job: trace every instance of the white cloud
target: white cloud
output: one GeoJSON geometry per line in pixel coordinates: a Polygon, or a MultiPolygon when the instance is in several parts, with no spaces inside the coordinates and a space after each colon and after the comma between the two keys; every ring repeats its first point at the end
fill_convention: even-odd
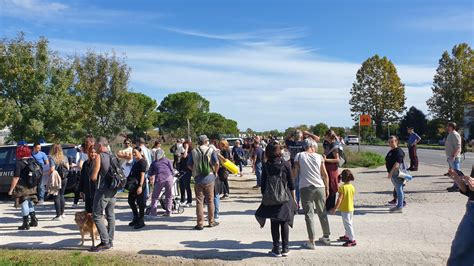
{"type": "Polygon", "coordinates": [[[45,16],[50,17],[55,15],[68,9],[68,6],[59,2],[52,2],[44,0],[0,0],[0,7],[2,10],[1,14],[16,17],[28,17],[33,16],[38,17],[45,16]]]}
{"type": "MultiPolygon", "coordinates": [[[[113,49],[119,54],[126,54],[128,64],[132,68],[131,83],[135,90],[144,92],[160,101],[171,91],[181,91],[186,90],[197,91],[211,102],[211,109],[237,121],[241,129],[252,128],[256,130],[282,129],[299,124],[314,124],[321,122],[338,126],[349,126],[353,124],[350,114],[350,90],[360,63],[341,61],[321,58],[314,50],[283,44],[237,42],[231,45],[204,49],[182,48],[169,48],[150,46],[138,46],[75,42],[54,39],[50,41],[54,48],[64,53],[84,53],[88,48],[100,52],[109,52],[113,49]]],[[[400,65],[396,67],[402,80],[406,84],[407,106],[413,105],[426,112],[426,101],[430,95],[429,84],[431,84],[435,69],[430,66],[400,65]]]]}
{"type": "Polygon", "coordinates": [[[432,16],[424,16],[411,20],[407,21],[406,24],[408,27],[415,28],[423,30],[436,31],[447,31],[451,32],[456,31],[463,31],[470,32],[472,39],[472,33],[474,30],[474,10],[471,1],[471,8],[465,9],[451,9],[437,10],[436,14],[432,16]]]}

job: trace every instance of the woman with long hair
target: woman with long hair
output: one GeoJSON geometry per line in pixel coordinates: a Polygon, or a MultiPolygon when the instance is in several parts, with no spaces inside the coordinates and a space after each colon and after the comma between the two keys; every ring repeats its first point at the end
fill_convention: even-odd
{"type": "Polygon", "coordinates": [[[128,203],[131,208],[133,215],[133,220],[129,224],[129,226],[133,226],[135,229],[139,229],[145,226],[144,220],[145,208],[144,187],[145,189],[145,175],[147,168],[147,162],[142,153],[141,148],[137,147],[133,149],[133,155],[135,159],[135,163],[132,167],[128,180],[131,185],[128,187],[129,191],[128,198],[128,203]],[[138,210],[136,209],[138,204],[138,210]]]}
{"type": "MultiPolygon", "coordinates": [[[[221,199],[225,199],[229,197],[230,191],[230,189],[228,179],[229,174],[227,170],[224,166],[221,165],[218,171],[218,176],[221,181],[220,192],[223,196],[222,195],[221,199]]],[[[230,160],[231,158],[229,146],[228,141],[224,139],[221,139],[218,144],[218,147],[220,151],[220,155],[224,158],[230,160]]]]}
{"type": "Polygon", "coordinates": [[[52,219],[56,221],[62,220],[65,216],[64,212],[65,204],[65,198],[64,196],[67,184],[67,177],[69,169],[69,163],[67,157],[63,155],[63,150],[60,144],[53,144],[51,148],[49,156],[51,165],[50,170],[51,177],[50,178],[50,184],[53,183],[51,179],[57,175],[61,179],[60,184],[59,190],[55,193],[53,193],[54,207],[57,215],[52,219]]]}
{"type": "Polygon", "coordinates": [[[339,155],[339,147],[337,144],[337,136],[333,130],[328,130],[326,132],[323,144],[324,152],[323,156],[326,170],[329,176],[329,193],[328,197],[326,201],[326,210],[328,211],[334,208],[336,203],[336,193],[338,192],[339,176],[339,164],[338,166],[340,160],[339,155]]]}
{"type": "Polygon", "coordinates": [[[180,193],[181,197],[181,204],[185,205],[189,208],[192,204],[192,196],[191,183],[192,171],[187,167],[187,163],[188,157],[193,149],[193,144],[190,137],[188,137],[183,144],[184,151],[181,155],[181,159],[179,163],[178,169],[181,175],[179,182],[180,193]]]}

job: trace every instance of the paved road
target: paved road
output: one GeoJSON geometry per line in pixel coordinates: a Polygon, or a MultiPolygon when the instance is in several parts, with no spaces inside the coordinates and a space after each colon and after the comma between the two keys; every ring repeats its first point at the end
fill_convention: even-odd
{"type": "MultiPolygon", "coordinates": [[[[441,150],[418,149],[418,155],[420,163],[429,165],[434,166],[447,167],[446,157],[444,152],[445,151],[441,150]]],[[[385,156],[390,148],[386,147],[380,146],[371,146],[361,145],[361,151],[370,151],[378,153],[385,156]]],[[[474,153],[466,153],[465,159],[462,163],[462,170],[470,170],[474,162],[474,153]]],[[[357,150],[357,146],[345,146],[352,150],[357,150]]],[[[407,156],[407,162],[409,162],[408,155],[408,148],[403,148],[407,156]]]]}

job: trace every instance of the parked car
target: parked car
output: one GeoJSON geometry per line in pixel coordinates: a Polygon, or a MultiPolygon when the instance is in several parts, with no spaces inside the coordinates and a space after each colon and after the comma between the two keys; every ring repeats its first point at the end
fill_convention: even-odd
{"type": "Polygon", "coordinates": [[[346,145],[360,145],[358,136],[354,135],[348,135],[346,138],[345,143],[346,141],[346,145]]]}
{"type": "MultiPolygon", "coordinates": [[[[5,146],[0,146],[0,193],[8,193],[14,173],[16,162],[16,145],[7,145],[5,146]]],[[[77,154],[77,150],[75,145],[68,144],[61,145],[63,149],[64,155],[68,157],[69,162],[75,162],[77,154]]],[[[68,177],[66,192],[67,193],[73,192],[76,186],[79,179],[78,173],[70,171],[68,177]]],[[[48,154],[52,145],[53,144],[42,144],[42,151],[48,154]]],[[[34,145],[27,145],[32,149],[34,145]]]]}
{"type": "Polygon", "coordinates": [[[233,150],[231,149],[235,146],[235,142],[238,140],[240,141],[241,145],[242,145],[244,141],[243,140],[242,138],[237,138],[239,137],[233,138],[235,137],[231,137],[229,138],[225,138],[228,142],[230,150],[233,150]]]}

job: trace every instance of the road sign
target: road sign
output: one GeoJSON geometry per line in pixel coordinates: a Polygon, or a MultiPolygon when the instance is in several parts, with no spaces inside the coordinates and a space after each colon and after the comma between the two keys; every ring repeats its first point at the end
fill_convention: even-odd
{"type": "Polygon", "coordinates": [[[360,115],[359,120],[360,118],[359,122],[360,120],[360,126],[371,126],[371,116],[369,115],[360,115]]]}

